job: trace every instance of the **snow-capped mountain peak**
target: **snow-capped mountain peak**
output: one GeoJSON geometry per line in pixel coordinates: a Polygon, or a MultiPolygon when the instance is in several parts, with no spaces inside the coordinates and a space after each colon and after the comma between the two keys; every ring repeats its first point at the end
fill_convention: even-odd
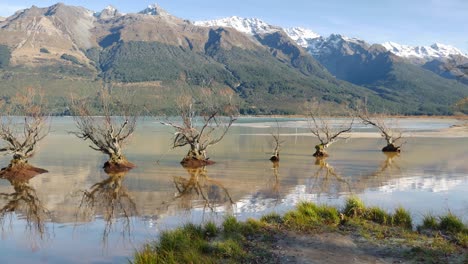
{"type": "Polygon", "coordinates": [[[308,47],[310,42],[310,40],[315,39],[320,37],[320,35],[308,29],[303,28],[299,27],[295,27],[291,28],[286,28],[285,31],[291,39],[292,39],[299,45],[303,47],[308,47]]]}
{"type": "Polygon", "coordinates": [[[255,18],[243,18],[236,16],[214,20],[202,21],[197,21],[193,23],[198,26],[211,27],[230,27],[235,29],[240,32],[245,33],[250,35],[270,33],[282,30],[280,27],[273,26],[259,19],[255,18]]]}
{"type": "Polygon", "coordinates": [[[111,18],[116,16],[121,15],[117,9],[111,5],[109,5],[100,12],[98,12],[94,13],[94,16],[99,18],[102,19],[106,19],[111,18]]]}
{"type": "Polygon", "coordinates": [[[111,5],[109,5],[105,8],[103,9],[110,12],[115,12],[118,10],[116,8],[111,5]]]}
{"type": "Polygon", "coordinates": [[[468,55],[464,53],[458,49],[452,46],[438,43],[433,44],[430,46],[414,46],[404,45],[393,42],[386,42],[381,44],[389,51],[398,56],[406,58],[436,59],[444,58],[449,57],[452,55],[457,55],[461,56],[468,57],[468,55]]]}
{"type": "Polygon", "coordinates": [[[170,15],[169,13],[162,8],[156,3],[155,4],[147,5],[149,6],[145,9],[139,12],[139,14],[152,15],[166,16],[170,15]]]}
{"type": "Polygon", "coordinates": [[[322,36],[312,39],[308,39],[307,46],[303,46],[309,51],[309,53],[314,56],[319,56],[323,54],[330,54],[337,50],[344,50],[349,53],[353,53],[353,49],[355,49],[350,46],[366,47],[364,48],[371,46],[363,40],[355,38],[351,38],[340,34],[332,34],[327,37],[322,36]]]}

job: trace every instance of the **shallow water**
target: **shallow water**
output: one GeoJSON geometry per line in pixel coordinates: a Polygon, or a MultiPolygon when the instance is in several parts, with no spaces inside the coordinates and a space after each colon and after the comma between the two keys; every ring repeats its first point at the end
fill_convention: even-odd
{"type": "MultiPolygon", "coordinates": [[[[123,263],[145,242],[155,239],[161,231],[187,222],[220,221],[226,213],[234,214],[240,219],[259,216],[272,211],[281,213],[294,207],[297,202],[303,200],[340,205],[350,195],[357,195],[370,205],[377,205],[390,210],[401,205],[410,210],[417,223],[425,213],[443,214],[450,210],[468,222],[468,138],[451,138],[409,137],[399,156],[388,156],[379,151],[383,144],[381,139],[366,137],[346,140],[333,144],[329,151],[331,155],[325,162],[319,163],[311,156],[316,140],[307,134],[307,122],[302,119],[279,119],[283,143],[280,166],[274,167],[268,159],[272,149],[270,135],[277,126],[274,118],[244,118],[239,120],[222,142],[210,149],[209,156],[218,163],[200,170],[186,170],[179,163],[186,149],[174,150],[169,147],[173,132],[152,119],[144,119],[125,151],[128,159],[136,164],[136,168],[124,175],[107,175],[100,169],[106,158],[69,133],[74,127],[72,118],[55,118],[52,123],[51,132],[40,146],[36,156],[30,160],[30,164],[50,171],[28,181],[29,193],[36,196],[35,203],[43,206],[48,212],[29,222],[26,216],[31,206],[25,203],[14,212],[6,214],[3,220],[0,244],[0,263],[123,263]]],[[[404,130],[413,132],[447,128],[458,121],[450,119],[404,119],[397,123],[404,130]]],[[[7,180],[0,180],[0,193],[12,194],[16,191],[7,180]]],[[[4,206],[12,196],[7,199],[0,199],[0,207],[4,206]]],[[[358,131],[371,132],[368,128],[358,126],[358,131]]],[[[6,156],[0,162],[5,167],[9,160],[6,156]]]]}

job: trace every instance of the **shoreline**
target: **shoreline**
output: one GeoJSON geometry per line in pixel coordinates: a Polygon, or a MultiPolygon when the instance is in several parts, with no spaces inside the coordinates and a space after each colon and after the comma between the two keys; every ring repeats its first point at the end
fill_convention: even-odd
{"type": "Polygon", "coordinates": [[[423,223],[415,228],[412,223],[411,214],[401,207],[390,213],[377,207],[366,207],[357,197],[351,197],[346,202],[343,208],[339,208],[307,202],[301,202],[296,209],[288,212],[281,216],[275,213],[264,215],[259,220],[249,219],[244,222],[238,222],[234,216],[227,216],[220,227],[209,221],[201,225],[188,224],[171,231],[163,231],[158,241],[151,242],[135,253],[134,262],[138,264],[151,263],[299,263],[346,263],[468,263],[468,226],[451,213],[441,216],[425,215],[423,223]]]}

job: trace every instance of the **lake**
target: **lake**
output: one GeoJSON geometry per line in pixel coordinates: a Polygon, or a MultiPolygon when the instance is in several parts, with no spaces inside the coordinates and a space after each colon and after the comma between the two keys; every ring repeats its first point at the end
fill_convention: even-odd
{"type": "MultiPolygon", "coordinates": [[[[401,119],[398,125],[408,135],[400,155],[386,155],[379,150],[385,145],[373,129],[356,124],[356,134],[331,146],[329,150],[330,157],[323,161],[318,161],[312,156],[317,140],[309,134],[306,120],[278,118],[283,145],[280,164],[276,166],[268,160],[272,152],[272,135],[278,126],[274,118],[240,118],[221,142],[208,150],[209,157],[217,163],[200,169],[185,169],[179,163],[187,149],[171,149],[172,130],[149,117],[140,121],[137,131],[124,151],[128,159],[138,166],[127,173],[108,175],[101,168],[107,157],[89,148],[87,143],[68,133],[74,130],[73,117],[52,118],[51,132],[40,144],[36,154],[28,163],[50,171],[14,186],[8,180],[0,179],[0,206],[3,207],[21,198],[14,212],[6,213],[1,222],[0,263],[125,263],[143,243],[156,239],[161,231],[176,227],[188,222],[221,221],[226,214],[233,214],[242,220],[272,212],[281,213],[291,209],[301,200],[341,206],[349,195],[358,195],[366,204],[380,206],[390,211],[399,206],[409,209],[416,223],[427,213],[442,214],[450,211],[468,222],[468,135],[452,135],[431,132],[447,128],[460,122],[454,119],[401,119]]],[[[6,167],[11,157],[2,157],[0,166],[6,167]]]]}

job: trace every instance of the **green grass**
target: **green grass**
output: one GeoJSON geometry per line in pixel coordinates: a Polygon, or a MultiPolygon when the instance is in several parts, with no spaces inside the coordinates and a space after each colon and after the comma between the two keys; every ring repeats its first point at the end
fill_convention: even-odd
{"type": "Polygon", "coordinates": [[[421,226],[419,226],[419,229],[423,229],[436,230],[438,229],[439,225],[437,218],[433,215],[432,214],[428,214],[424,216],[423,221],[421,226]]]}
{"type": "Polygon", "coordinates": [[[409,212],[403,208],[401,207],[399,207],[395,209],[395,212],[392,218],[392,223],[393,225],[409,229],[412,229],[412,218],[409,212]]]}
{"type": "Polygon", "coordinates": [[[250,242],[252,237],[262,241],[272,241],[272,238],[267,239],[272,232],[260,231],[265,225],[257,220],[250,219],[245,222],[238,222],[234,216],[227,216],[220,228],[212,222],[208,222],[202,225],[187,224],[180,228],[162,233],[158,242],[148,244],[139,251],[135,253],[133,263],[219,263],[220,261],[224,263],[250,263],[259,258],[271,260],[272,254],[267,251],[269,247],[268,243],[258,244],[250,242]]]}
{"type": "Polygon", "coordinates": [[[345,204],[345,207],[343,212],[346,216],[351,217],[360,217],[364,215],[366,210],[365,206],[362,200],[361,200],[357,197],[352,197],[348,198],[345,204]]]}
{"type": "Polygon", "coordinates": [[[360,243],[365,243],[371,247],[385,248],[393,258],[403,258],[409,262],[426,263],[464,263],[468,258],[465,252],[468,247],[468,229],[459,218],[450,213],[441,217],[426,215],[417,230],[430,229],[438,231],[428,234],[412,230],[412,219],[410,213],[402,207],[396,208],[392,215],[377,207],[366,207],[364,203],[356,197],[352,197],[347,200],[344,208],[340,211],[335,207],[324,205],[319,205],[309,202],[302,202],[297,205],[296,209],[288,212],[283,216],[276,213],[271,213],[263,216],[259,221],[251,219],[241,223],[233,216],[227,216],[219,227],[211,221],[201,225],[187,224],[180,228],[162,233],[159,241],[146,245],[139,251],[135,253],[133,263],[271,263],[278,259],[273,250],[278,236],[289,236],[291,232],[296,232],[300,235],[325,232],[336,232],[353,237],[359,237],[360,243]]]}
{"type": "Polygon", "coordinates": [[[369,220],[382,225],[390,225],[392,221],[392,216],[382,209],[378,207],[370,207],[372,208],[368,208],[365,213],[365,219],[369,220]]]}
{"type": "Polygon", "coordinates": [[[340,222],[340,218],[338,210],[334,207],[324,205],[320,206],[313,203],[307,202],[302,202],[297,205],[297,209],[293,211],[287,212],[283,218],[284,225],[294,230],[303,231],[310,231],[326,226],[337,226],[340,222]]]}
{"type": "Polygon", "coordinates": [[[457,233],[462,232],[465,228],[465,227],[462,221],[456,216],[451,213],[449,213],[446,215],[441,217],[439,226],[440,230],[452,233],[457,233]]]}
{"type": "Polygon", "coordinates": [[[263,215],[260,219],[260,221],[269,224],[281,224],[283,221],[282,217],[279,214],[275,213],[268,213],[270,214],[263,215]]]}

